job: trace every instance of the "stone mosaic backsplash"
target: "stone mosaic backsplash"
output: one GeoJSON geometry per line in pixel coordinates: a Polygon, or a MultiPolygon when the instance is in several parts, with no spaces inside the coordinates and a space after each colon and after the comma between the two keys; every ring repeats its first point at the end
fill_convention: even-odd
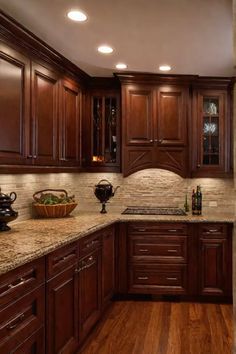
{"type": "Polygon", "coordinates": [[[120,186],[114,198],[111,199],[108,208],[123,209],[128,206],[143,206],[147,205],[156,206],[170,206],[183,207],[186,193],[191,206],[191,199],[192,189],[200,184],[202,188],[203,198],[203,211],[221,211],[225,212],[229,211],[234,212],[235,204],[234,179],[228,179],[201,178],[197,179],[184,179],[172,172],[159,169],[147,169],[133,174],[124,178],[122,174],[112,173],[78,173],[42,174],[0,175],[0,186],[3,193],[9,193],[14,190],[19,196],[13,206],[19,213],[18,221],[28,219],[32,217],[32,197],[33,193],[39,190],[49,188],[61,188],[65,189],[71,194],[75,194],[79,204],[74,213],[78,213],[82,210],[100,210],[100,204],[94,195],[93,189],[94,185],[98,183],[100,179],[106,179],[110,181],[114,187],[120,186]]]}

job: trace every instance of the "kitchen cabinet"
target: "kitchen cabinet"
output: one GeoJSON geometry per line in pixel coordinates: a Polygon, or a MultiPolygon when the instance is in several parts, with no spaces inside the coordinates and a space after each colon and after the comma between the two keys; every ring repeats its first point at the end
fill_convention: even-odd
{"type": "Polygon", "coordinates": [[[92,168],[92,170],[103,171],[120,171],[120,97],[119,90],[115,89],[90,89],[87,94],[87,108],[88,112],[87,116],[84,116],[83,128],[84,136],[88,138],[83,140],[83,160],[85,168],[92,168]]]}
{"type": "Polygon", "coordinates": [[[47,339],[46,344],[48,354],[65,353],[74,353],[79,345],[79,301],[78,278],[78,249],[77,242],[73,244],[56,250],[46,257],[47,271],[48,280],[46,286],[46,302],[47,306],[46,329],[47,329],[46,336],[47,339]]]}
{"type": "Polygon", "coordinates": [[[32,137],[31,150],[32,154],[27,157],[33,159],[33,163],[37,165],[56,165],[58,160],[57,151],[58,153],[58,99],[59,79],[59,75],[51,70],[47,69],[40,65],[32,63],[32,90],[31,94],[32,100],[32,137]]]}
{"type": "Polygon", "coordinates": [[[102,252],[100,248],[98,248],[91,253],[81,259],[79,263],[79,288],[80,296],[79,294],[80,310],[80,318],[79,322],[80,326],[80,339],[84,340],[92,328],[101,316],[101,260],[102,252]]]}
{"type": "Polygon", "coordinates": [[[129,255],[128,254],[129,270],[129,293],[173,294],[187,294],[188,290],[188,281],[187,277],[188,271],[188,247],[189,241],[188,228],[183,224],[153,224],[142,223],[140,224],[129,224],[128,229],[129,255]]]}
{"type": "Polygon", "coordinates": [[[59,158],[61,166],[80,166],[81,160],[81,120],[82,98],[82,94],[80,89],[77,83],[67,80],[63,80],[60,87],[61,93],[61,105],[62,107],[60,117],[59,137],[60,147],[60,154],[59,158]]]}
{"type": "Polygon", "coordinates": [[[41,334],[44,333],[45,311],[45,270],[44,259],[42,258],[29,263],[5,274],[0,277],[0,293],[1,297],[0,302],[0,353],[20,353],[22,348],[26,348],[33,347],[35,354],[40,354],[42,353],[41,349],[44,348],[44,336],[41,334]],[[37,331],[38,335],[34,335],[37,331]]]}
{"type": "Polygon", "coordinates": [[[229,100],[230,94],[230,84],[229,82],[224,85],[224,88],[195,88],[193,95],[193,106],[192,141],[193,143],[191,160],[192,166],[192,175],[198,177],[223,177],[230,173],[231,155],[231,135],[230,104],[229,100]]]}
{"type": "Polygon", "coordinates": [[[230,296],[232,289],[232,247],[231,228],[229,225],[217,224],[208,224],[204,225],[199,225],[199,291],[200,295],[230,296]]]}
{"type": "Polygon", "coordinates": [[[41,329],[35,332],[25,341],[18,347],[13,351],[11,351],[11,354],[41,354],[45,352],[44,341],[44,328],[41,328],[41,329]]]}
{"type": "Polygon", "coordinates": [[[29,152],[29,137],[30,101],[30,61],[28,57],[13,49],[2,41],[0,41],[0,108],[1,106],[0,121],[1,128],[0,131],[0,164],[27,164],[27,159],[26,158],[29,152]]]}
{"type": "Polygon", "coordinates": [[[102,306],[105,307],[109,302],[115,293],[115,266],[116,262],[115,247],[115,231],[114,227],[109,227],[102,232],[102,306]]]}
{"type": "Polygon", "coordinates": [[[187,85],[180,85],[153,83],[148,85],[142,82],[128,83],[127,85],[123,79],[122,92],[122,123],[123,145],[122,149],[123,167],[123,172],[125,176],[142,169],[156,167],[171,170],[183,176],[187,175],[187,111],[189,95],[189,90],[187,85]]]}

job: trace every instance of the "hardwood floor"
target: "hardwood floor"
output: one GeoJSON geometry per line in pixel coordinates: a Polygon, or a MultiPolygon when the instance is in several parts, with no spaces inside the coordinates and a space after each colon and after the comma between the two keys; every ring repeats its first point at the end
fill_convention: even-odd
{"type": "Polygon", "coordinates": [[[179,302],[135,301],[117,301],[112,304],[101,323],[96,327],[79,353],[83,354],[192,354],[233,354],[233,306],[228,304],[211,304],[179,302]]]}

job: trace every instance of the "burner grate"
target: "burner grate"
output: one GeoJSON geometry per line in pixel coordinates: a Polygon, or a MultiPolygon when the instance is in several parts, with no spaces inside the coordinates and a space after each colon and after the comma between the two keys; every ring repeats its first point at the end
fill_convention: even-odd
{"type": "Polygon", "coordinates": [[[174,207],[127,207],[122,213],[122,214],[137,215],[177,215],[181,216],[182,215],[186,215],[185,211],[183,209],[174,207]]]}

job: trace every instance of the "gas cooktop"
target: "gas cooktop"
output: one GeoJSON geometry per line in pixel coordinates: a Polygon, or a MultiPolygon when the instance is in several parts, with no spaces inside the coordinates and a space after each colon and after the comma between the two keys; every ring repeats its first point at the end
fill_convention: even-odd
{"type": "Polygon", "coordinates": [[[139,215],[177,215],[181,216],[182,215],[186,215],[185,211],[183,209],[175,207],[142,207],[136,206],[138,207],[127,207],[122,213],[122,214],[139,215]]]}

